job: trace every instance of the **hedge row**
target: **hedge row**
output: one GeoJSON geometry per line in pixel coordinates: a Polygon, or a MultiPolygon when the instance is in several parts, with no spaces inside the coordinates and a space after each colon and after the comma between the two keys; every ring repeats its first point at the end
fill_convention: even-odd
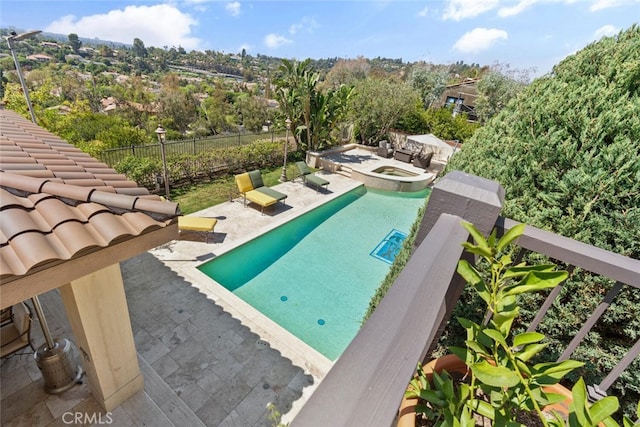
{"type": "MultiPolygon", "coordinates": [[[[244,171],[275,167],[283,162],[283,140],[274,140],[268,139],[256,141],[252,144],[222,148],[196,154],[184,154],[167,158],[167,175],[172,188],[188,185],[198,182],[208,180],[225,175],[238,173],[244,171]]],[[[129,156],[113,166],[119,173],[125,174],[127,178],[150,190],[155,191],[162,186],[163,172],[163,166],[161,161],[150,158],[129,156]]]]}

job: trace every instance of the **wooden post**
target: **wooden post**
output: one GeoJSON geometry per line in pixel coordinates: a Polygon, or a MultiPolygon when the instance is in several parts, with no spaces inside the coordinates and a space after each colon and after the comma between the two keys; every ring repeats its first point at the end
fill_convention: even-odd
{"type": "Polygon", "coordinates": [[[100,405],[109,412],[145,386],[140,372],[119,264],[115,264],[85,276],[59,288],[65,308],[76,342],[92,393],[100,405]]]}
{"type": "Polygon", "coordinates": [[[485,236],[491,232],[502,208],[505,194],[502,185],[497,182],[459,171],[452,171],[436,183],[430,195],[425,214],[417,234],[414,249],[419,246],[438,219],[442,213],[446,213],[458,216],[469,222],[473,223],[485,236]]]}

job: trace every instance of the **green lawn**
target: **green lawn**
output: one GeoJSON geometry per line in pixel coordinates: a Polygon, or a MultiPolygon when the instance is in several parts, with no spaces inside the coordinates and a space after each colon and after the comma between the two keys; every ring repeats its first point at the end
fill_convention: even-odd
{"type": "MultiPolygon", "coordinates": [[[[190,214],[201,210],[227,201],[238,196],[238,190],[233,176],[226,176],[210,182],[198,184],[173,190],[171,192],[171,200],[179,204],[182,214],[190,214]]],[[[265,186],[272,186],[278,184],[282,171],[282,167],[269,170],[265,169],[261,171],[265,186]]],[[[299,172],[294,164],[288,163],[287,168],[287,175],[290,180],[298,176],[299,172]]]]}

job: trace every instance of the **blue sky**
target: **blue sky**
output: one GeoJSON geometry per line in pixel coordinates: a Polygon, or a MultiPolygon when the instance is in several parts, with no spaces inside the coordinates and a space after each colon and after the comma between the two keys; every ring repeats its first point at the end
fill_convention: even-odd
{"type": "Polygon", "coordinates": [[[313,1],[309,0],[253,1],[179,0],[167,2],[127,0],[106,1],[94,0],[2,0],[0,4],[0,26],[29,30],[35,29],[64,34],[74,33],[84,37],[132,43],[134,38],[140,38],[147,47],[182,47],[188,50],[213,50],[237,54],[244,48],[251,55],[261,54],[295,59],[338,57],[342,58],[373,57],[401,58],[406,62],[420,61],[447,64],[459,61],[491,65],[497,62],[518,69],[533,69],[533,75],[543,75],[562,59],[603,36],[614,34],[640,21],[640,0],[391,0],[313,1]]]}

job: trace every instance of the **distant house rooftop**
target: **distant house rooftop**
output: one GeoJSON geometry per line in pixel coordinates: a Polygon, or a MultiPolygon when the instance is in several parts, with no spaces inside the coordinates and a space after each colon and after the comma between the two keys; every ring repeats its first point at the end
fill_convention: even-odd
{"type": "Polygon", "coordinates": [[[459,113],[466,113],[469,121],[477,121],[477,116],[475,112],[475,108],[476,100],[478,95],[477,90],[477,85],[480,79],[474,79],[468,78],[459,83],[448,85],[440,98],[438,105],[438,107],[450,107],[459,113]]]}

